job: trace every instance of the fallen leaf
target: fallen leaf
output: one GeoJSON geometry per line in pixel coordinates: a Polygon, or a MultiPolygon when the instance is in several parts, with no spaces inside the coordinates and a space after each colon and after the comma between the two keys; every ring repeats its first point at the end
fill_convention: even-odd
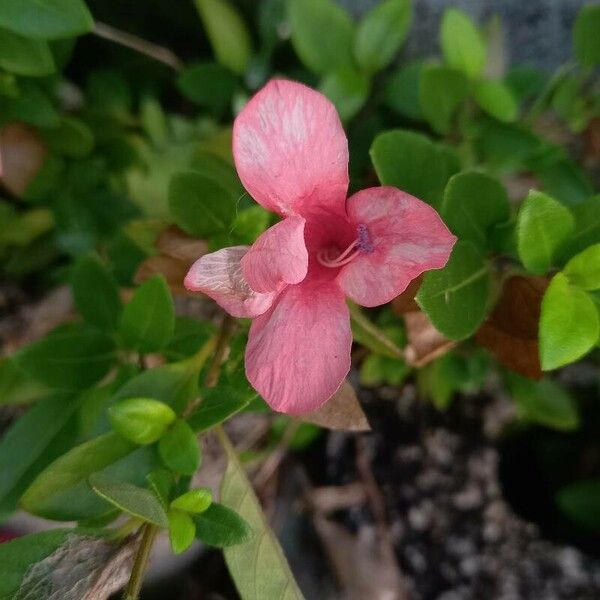
{"type": "Polygon", "coordinates": [[[194,238],[188,235],[176,226],[171,226],[162,232],[159,236],[156,244],[156,248],[160,254],[176,259],[182,262],[189,267],[199,258],[208,252],[208,245],[206,241],[194,238]]]}
{"type": "Polygon", "coordinates": [[[317,410],[300,416],[298,420],[318,425],[325,428],[333,430],[356,431],[368,431],[371,429],[367,419],[363,411],[353,388],[346,380],[333,397],[317,410]]]}
{"type": "Polygon", "coordinates": [[[48,150],[35,130],[20,123],[9,123],[0,132],[0,180],[6,189],[12,194],[18,197],[22,197],[28,186],[44,163],[48,150]]]}
{"type": "Polygon", "coordinates": [[[404,313],[408,343],[404,351],[404,356],[407,363],[412,366],[420,368],[426,365],[447,352],[456,345],[456,342],[448,339],[441,334],[433,325],[426,314],[421,311],[414,311],[404,313]]]}
{"type": "Polygon", "coordinates": [[[549,281],[542,277],[520,275],[509,278],[505,283],[498,302],[488,319],[476,334],[476,341],[488,350],[505,366],[529,378],[540,379],[542,374],[539,362],[538,343],[538,329],[542,299],[549,281]]]}
{"type": "Polygon", "coordinates": [[[421,275],[413,280],[402,294],[396,297],[392,302],[392,308],[396,314],[403,315],[409,312],[419,311],[420,309],[415,299],[423,280],[423,275],[421,275]]]}
{"type": "Polygon", "coordinates": [[[139,284],[154,275],[161,274],[164,276],[171,291],[175,293],[184,294],[188,293],[184,287],[183,282],[188,270],[188,266],[176,259],[168,256],[156,255],[147,259],[139,266],[134,278],[134,281],[139,284]]]}

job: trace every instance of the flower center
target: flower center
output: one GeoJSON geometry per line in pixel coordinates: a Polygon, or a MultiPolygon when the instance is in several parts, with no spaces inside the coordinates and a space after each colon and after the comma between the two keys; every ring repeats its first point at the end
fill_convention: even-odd
{"type": "Polygon", "coordinates": [[[346,249],[341,252],[335,247],[329,247],[321,249],[317,254],[317,259],[321,265],[330,268],[338,268],[351,262],[357,256],[362,253],[371,253],[374,249],[367,227],[363,224],[357,225],[357,237],[346,249]]]}

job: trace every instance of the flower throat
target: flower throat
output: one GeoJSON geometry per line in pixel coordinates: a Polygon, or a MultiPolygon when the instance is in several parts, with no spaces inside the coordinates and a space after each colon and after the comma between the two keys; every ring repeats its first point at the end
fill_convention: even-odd
{"type": "Polygon", "coordinates": [[[374,250],[367,227],[363,224],[357,225],[357,238],[341,253],[335,248],[330,247],[322,249],[317,253],[317,259],[321,265],[330,268],[339,268],[349,263],[361,253],[370,253],[374,250]]]}

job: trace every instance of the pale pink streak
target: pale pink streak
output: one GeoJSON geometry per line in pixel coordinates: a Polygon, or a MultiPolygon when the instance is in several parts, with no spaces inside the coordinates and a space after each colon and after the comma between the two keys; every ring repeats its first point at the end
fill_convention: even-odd
{"type": "Polygon", "coordinates": [[[350,354],[352,339],[348,310],[343,294],[333,280],[327,283],[306,281],[298,285],[287,287],[278,298],[269,312],[254,319],[250,330],[245,360],[247,377],[251,384],[276,411],[292,414],[300,414],[314,410],[324,403],[337,391],[350,369],[350,354]]]}
{"type": "Polygon", "coordinates": [[[233,130],[233,152],[236,168],[244,186],[255,200],[266,208],[281,215],[299,214],[304,215],[315,205],[342,210],[348,186],[348,150],[346,137],[334,106],[325,96],[299,83],[277,79],[271,81],[252,98],[236,118],[233,130]]]}
{"type": "Polygon", "coordinates": [[[446,263],[456,239],[433,208],[416,198],[393,187],[382,186],[366,189],[358,192],[347,200],[348,219],[357,226],[362,223],[366,228],[373,250],[363,252],[340,270],[337,280],[344,292],[357,303],[369,307],[385,304],[403,292],[411,281],[425,271],[443,267],[446,263]]]}
{"type": "Polygon", "coordinates": [[[192,265],[184,281],[185,287],[191,291],[201,292],[214,299],[217,303],[234,317],[245,318],[255,317],[262,314],[270,308],[276,296],[276,292],[259,293],[251,289],[243,276],[240,261],[248,250],[249,246],[237,246],[222,249],[216,252],[204,255],[192,265]]]}
{"type": "Polygon", "coordinates": [[[241,260],[242,270],[244,276],[251,288],[258,292],[267,292],[280,289],[287,284],[296,284],[301,282],[306,276],[308,268],[308,254],[304,239],[304,230],[305,220],[301,217],[288,217],[268,229],[260,236],[241,260]]]}

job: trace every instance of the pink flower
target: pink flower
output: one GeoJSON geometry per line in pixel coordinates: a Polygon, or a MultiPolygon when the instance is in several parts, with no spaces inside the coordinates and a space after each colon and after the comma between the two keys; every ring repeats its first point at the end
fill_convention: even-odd
{"type": "Polygon", "coordinates": [[[245,358],[247,379],[274,410],[290,414],[299,414],[315,410],[333,396],[349,372],[352,337],[346,296],[362,306],[371,307],[387,303],[406,289],[410,281],[426,270],[444,267],[456,240],[431,206],[393,187],[376,187],[363,190],[346,199],[348,184],[348,143],[334,106],[322,95],[299,83],[273,79],[248,102],[233,124],[233,153],[237,171],[246,189],[259,204],[281,216],[282,220],[263,233],[252,246],[229,247],[201,257],[191,268],[185,279],[186,288],[209,295],[234,317],[253,318],[245,358]]]}

